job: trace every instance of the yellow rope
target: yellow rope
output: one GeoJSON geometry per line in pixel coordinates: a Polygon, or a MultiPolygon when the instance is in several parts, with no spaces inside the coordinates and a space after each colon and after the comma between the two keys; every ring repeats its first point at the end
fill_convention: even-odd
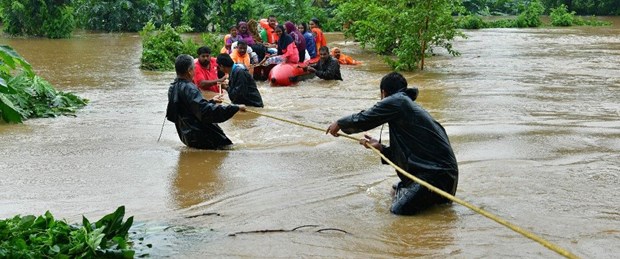
{"type": "MultiPolygon", "coordinates": [[[[542,238],[505,220],[493,214],[473,205],[450,194],[416,177],[407,172],[395,164],[387,158],[377,149],[369,145],[366,145],[371,149],[385,161],[399,172],[414,181],[422,185],[430,190],[439,194],[480,214],[530,239],[539,243],[545,247],[567,258],[579,258],[578,256],[542,238]]],[[[325,129],[278,117],[248,109],[245,111],[277,120],[323,132],[327,132],[325,129]]],[[[339,135],[355,141],[360,141],[356,138],[346,134],[339,134],[339,135]]]]}

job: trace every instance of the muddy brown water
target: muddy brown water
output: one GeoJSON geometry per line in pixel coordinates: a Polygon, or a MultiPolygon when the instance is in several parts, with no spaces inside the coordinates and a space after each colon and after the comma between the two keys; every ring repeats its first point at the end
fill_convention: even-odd
{"type": "MultiPolygon", "coordinates": [[[[48,210],[58,217],[79,223],[82,214],[94,220],[123,204],[136,221],[133,231],[154,247],[143,251],[153,257],[364,257],[383,258],[420,256],[443,258],[512,257],[541,258],[557,257],[554,252],[460,205],[441,206],[415,217],[391,216],[389,188],[397,179],[391,167],[381,165],[376,155],[347,139],[329,137],[320,132],[246,113],[220,124],[236,145],[231,151],[202,151],[185,148],[178,139],[173,125],[166,122],[161,139],[157,141],[164,115],[167,89],[175,74],[140,71],[141,40],[137,34],[106,34],[79,32],[72,39],[62,40],[1,38],[0,43],[11,45],[33,65],[37,73],[64,91],[71,91],[90,99],[90,104],[73,117],[29,120],[19,125],[0,124],[0,219],[17,214],[41,214],[48,210]],[[293,232],[228,235],[237,232],[276,229],[287,230],[310,224],[293,232]],[[316,231],[327,228],[345,230],[349,235],[336,230],[316,231]],[[216,213],[192,218],[187,216],[216,213]]],[[[446,128],[459,162],[460,176],[458,196],[585,258],[612,258],[620,254],[620,58],[620,18],[606,18],[616,24],[610,27],[585,27],[521,29],[493,29],[465,31],[468,39],[458,39],[453,46],[463,54],[453,58],[442,52],[427,61],[426,71],[406,73],[409,83],[420,88],[419,102],[446,128]]],[[[342,67],[344,82],[306,81],[296,87],[280,88],[259,84],[266,106],[261,112],[323,127],[336,119],[371,106],[379,99],[378,82],[389,70],[379,57],[336,34],[328,34],[329,46],[340,46],[344,52],[365,63],[358,67],[342,67]]],[[[378,136],[378,128],[368,133],[378,136]]]]}

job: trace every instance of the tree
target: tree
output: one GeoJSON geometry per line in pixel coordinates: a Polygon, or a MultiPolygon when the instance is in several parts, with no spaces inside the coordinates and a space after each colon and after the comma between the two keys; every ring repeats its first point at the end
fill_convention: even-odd
{"type": "Polygon", "coordinates": [[[346,32],[347,36],[352,36],[361,43],[363,47],[370,44],[378,53],[388,55],[393,54],[397,57],[395,61],[390,57],[385,59],[395,70],[412,70],[418,67],[424,69],[424,57],[436,47],[444,48],[452,55],[460,54],[452,49],[451,41],[456,37],[464,35],[456,30],[452,14],[459,6],[458,1],[448,0],[409,0],[405,1],[399,0],[337,0],[340,5],[338,9],[340,18],[347,18],[347,23],[351,25],[346,32]]]}
{"type": "Polygon", "coordinates": [[[70,4],[70,0],[0,0],[0,8],[4,27],[4,31],[11,35],[42,36],[50,38],[69,38],[75,26],[73,11],[70,4]]]}

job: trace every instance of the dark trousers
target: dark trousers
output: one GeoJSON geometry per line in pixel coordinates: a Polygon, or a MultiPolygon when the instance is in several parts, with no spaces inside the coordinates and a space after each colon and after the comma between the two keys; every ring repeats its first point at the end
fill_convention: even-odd
{"type": "MultiPolygon", "coordinates": [[[[393,186],[395,193],[392,205],[390,211],[395,214],[400,215],[414,215],[434,205],[438,204],[449,203],[450,200],[442,196],[415,182],[411,182],[407,184],[400,182],[393,186]]],[[[427,181],[432,185],[441,189],[449,193],[454,194],[457,182],[451,178],[448,179],[444,178],[439,181],[427,181]]]]}

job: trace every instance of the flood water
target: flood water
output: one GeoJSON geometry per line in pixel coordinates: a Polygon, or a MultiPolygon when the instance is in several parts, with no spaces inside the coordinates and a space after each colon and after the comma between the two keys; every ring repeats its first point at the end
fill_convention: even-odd
{"type": "MultiPolygon", "coordinates": [[[[334,138],[320,132],[248,113],[240,114],[220,125],[237,145],[229,151],[204,151],[188,149],[179,141],[173,124],[167,122],[158,143],[167,100],[167,89],[175,74],[140,71],[141,40],[137,34],[104,34],[77,32],[72,39],[61,40],[1,38],[0,43],[11,45],[31,63],[38,73],[63,91],[73,91],[91,102],[74,117],[29,120],[19,125],[0,124],[0,218],[51,211],[56,217],[79,223],[83,214],[93,221],[122,205],[136,218],[132,231],[154,247],[140,251],[156,258],[251,257],[291,257],[384,258],[403,257],[504,258],[508,257],[553,258],[558,254],[460,205],[439,206],[413,218],[389,214],[391,184],[397,180],[394,171],[370,151],[345,138],[334,138]],[[300,228],[290,232],[231,234],[248,231],[300,228]]],[[[453,46],[463,54],[455,58],[442,53],[427,60],[425,71],[405,73],[410,84],[420,88],[419,102],[446,128],[459,163],[460,173],[458,196],[585,258],[615,258],[620,252],[620,19],[608,18],[614,26],[523,29],[492,29],[465,31],[468,39],[458,39],[453,46]]],[[[265,105],[261,112],[325,128],[334,120],[369,107],[379,100],[378,81],[390,70],[379,57],[336,34],[328,34],[328,42],[365,63],[358,67],[342,67],[344,82],[330,82],[314,79],[286,89],[259,84],[265,105]]],[[[379,136],[378,128],[368,133],[379,136]]]]}

